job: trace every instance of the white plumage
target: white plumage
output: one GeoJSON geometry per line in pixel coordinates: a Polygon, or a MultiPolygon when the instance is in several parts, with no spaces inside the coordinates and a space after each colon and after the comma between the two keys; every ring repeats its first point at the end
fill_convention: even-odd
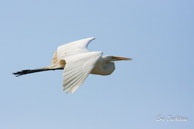
{"type": "Polygon", "coordinates": [[[93,40],[95,40],[95,38],[86,38],[88,39],[84,39],[72,42],[59,46],[57,49],[58,60],[63,59],[69,56],[85,52],[88,52],[88,48],[87,48],[89,43],[93,40]]]}
{"type": "Polygon", "coordinates": [[[95,66],[96,63],[102,54],[102,52],[82,52],[84,53],[80,53],[79,56],[75,55],[73,55],[69,57],[66,58],[66,62],[67,62],[64,69],[63,76],[63,86],[65,91],[68,92],[72,93],[80,86],[90,73],[95,66]]]}
{"type": "Polygon", "coordinates": [[[88,39],[84,39],[72,42],[59,46],[53,57],[52,61],[52,65],[50,66],[39,69],[28,70],[24,70],[14,73],[17,76],[37,72],[53,70],[57,70],[64,69],[63,76],[63,84],[64,90],[68,93],[72,93],[82,84],[89,74],[108,75],[112,73],[115,69],[115,66],[113,61],[124,60],[131,60],[131,58],[120,57],[112,56],[102,56],[102,52],[89,52],[87,47],[90,42],[96,38],[86,38],[88,39]]]}

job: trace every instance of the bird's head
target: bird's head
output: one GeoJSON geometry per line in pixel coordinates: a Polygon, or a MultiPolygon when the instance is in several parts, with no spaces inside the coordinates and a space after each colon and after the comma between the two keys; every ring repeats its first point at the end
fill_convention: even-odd
{"type": "Polygon", "coordinates": [[[124,60],[129,61],[133,59],[131,58],[124,57],[112,56],[103,56],[102,58],[105,60],[109,62],[114,61],[120,61],[124,60]]]}

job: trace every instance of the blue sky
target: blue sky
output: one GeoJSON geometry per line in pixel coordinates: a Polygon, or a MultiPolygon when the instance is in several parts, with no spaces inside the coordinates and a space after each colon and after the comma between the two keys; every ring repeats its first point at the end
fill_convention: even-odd
{"type": "Polygon", "coordinates": [[[190,129],[194,128],[193,120],[194,112],[193,94],[194,88],[194,62],[193,58],[194,54],[194,19],[193,15],[194,9],[194,2],[191,0],[108,0],[105,1],[101,0],[92,1],[86,0],[73,0],[69,1],[61,0],[57,0],[53,1],[49,0],[8,0],[6,1],[0,1],[0,41],[1,45],[0,50],[1,64],[0,109],[0,128],[5,129],[54,129],[62,129],[66,128],[71,129],[128,129],[133,128],[140,129],[144,128],[155,129],[181,129],[185,128],[190,129]],[[28,75],[17,78],[12,75],[13,72],[24,69],[44,67],[50,64],[52,56],[57,47],[62,44],[88,37],[97,37],[89,46],[90,51],[103,51],[105,55],[127,56],[135,59],[130,62],[116,62],[116,71],[111,75],[106,77],[102,76],[90,75],[81,87],[73,94],[67,94],[62,91],[62,71],[46,72],[28,75]],[[168,115],[187,117],[188,121],[166,121],[168,115]],[[165,117],[165,121],[156,121],[158,115],[165,117]]]}

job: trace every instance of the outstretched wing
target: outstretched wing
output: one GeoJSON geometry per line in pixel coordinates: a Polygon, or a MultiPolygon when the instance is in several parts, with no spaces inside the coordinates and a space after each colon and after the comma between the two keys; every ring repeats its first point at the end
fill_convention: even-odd
{"type": "Polygon", "coordinates": [[[64,90],[68,93],[73,93],[84,81],[87,77],[90,72],[91,72],[99,58],[101,57],[102,53],[103,52],[86,52],[81,54],[75,55],[68,57],[65,59],[66,63],[66,65],[64,69],[63,78],[63,84],[64,90]]]}
{"type": "Polygon", "coordinates": [[[87,48],[89,43],[96,38],[93,37],[91,38],[82,39],[77,41],[76,41],[65,44],[58,47],[56,52],[55,52],[53,57],[52,62],[53,65],[59,63],[60,60],[65,58],[74,54],[82,53],[83,52],[87,52],[88,50],[87,48]]]}

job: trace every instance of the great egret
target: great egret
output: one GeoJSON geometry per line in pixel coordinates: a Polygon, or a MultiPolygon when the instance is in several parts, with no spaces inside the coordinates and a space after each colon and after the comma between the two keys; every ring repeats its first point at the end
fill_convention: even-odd
{"type": "Polygon", "coordinates": [[[89,74],[108,75],[112,73],[115,69],[115,66],[113,61],[128,60],[132,60],[131,58],[112,56],[102,56],[103,52],[89,52],[87,47],[90,42],[95,39],[94,37],[90,38],[83,39],[59,46],[52,59],[52,65],[50,66],[38,69],[34,69],[30,70],[31,69],[23,70],[12,74],[19,76],[36,72],[39,72],[53,70],[59,70],[64,69],[63,76],[63,84],[64,90],[68,93],[72,93],[82,84],[89,74]]]}

